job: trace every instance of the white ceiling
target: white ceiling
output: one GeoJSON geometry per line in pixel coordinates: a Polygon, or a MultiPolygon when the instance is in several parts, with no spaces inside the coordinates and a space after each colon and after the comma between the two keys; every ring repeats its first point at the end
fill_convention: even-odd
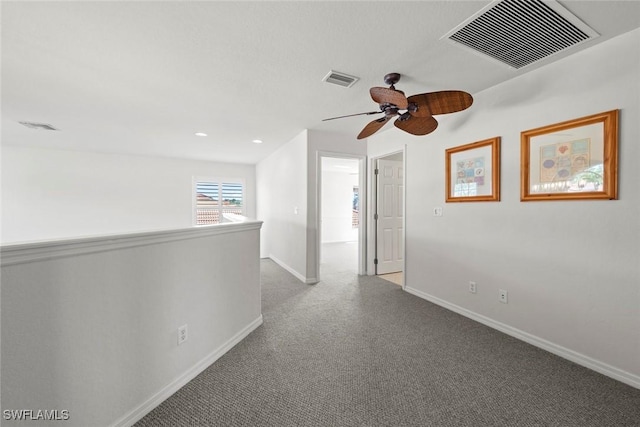
{"type": "MultiPolygon", "coordinates": [[[[561,58],[563,54],[517,71],[466,51],[439,38],[487,5],[489,1],[351,1],[222,2],[210,1],[64,2],[2,2],[2,144],[189,158],[254,164],[307,128],[341,133],[352,140],[371,118],[366,116],[323,122],[323,118],[377,110],[367,91],[372,86],[384,86],[383,76],[392,71],[404,75],[396,87],[410,94],[449,89],[464,90],[473,94],[561,58]],[[321,82],[331,69],[361,77],[353,87],[345,88],[321,82]],[[51,124],[60,131],[31,130],[19,124],[19,120],[51,124]],[[208,137],[196,137],[195,132],[206,132],[208,137]],[[251,143],[260,138],[264,144],[251,143]]],[[[580,47],[584,48],[640,27],[640,1],[564,1],[559,2],[602,35],[580,47]]]]}

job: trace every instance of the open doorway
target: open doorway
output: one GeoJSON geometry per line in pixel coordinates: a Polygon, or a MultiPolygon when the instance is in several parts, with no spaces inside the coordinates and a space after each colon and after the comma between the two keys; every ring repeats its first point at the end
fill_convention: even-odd
{"type": "Polygon", "coordinates": [[[374,210],[373,217],[374,221],[375,251],[374,263],[376,275],[400,286],[404,287],[404,195],[404,157],[402,152],[398,152],[375,159],[374,164],[374,210]]]}
{"type": "Polygon", "coordinates": [[[324,154],[320,155],[319,204],[319,257],[320,275],[335,273],[345,273],[364,274],[364,233],[363,222],[365,217],[362,210],[364,194],[363,182],[365,177],[361,171],[364,166],[364,158],[356,157],[342,157],[338,154],[324,154]]]}

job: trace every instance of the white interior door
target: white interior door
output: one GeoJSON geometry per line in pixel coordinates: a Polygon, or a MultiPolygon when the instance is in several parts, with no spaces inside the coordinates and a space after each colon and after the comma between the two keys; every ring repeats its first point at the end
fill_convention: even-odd
{"type": "Polygon", "coordinates": [[[377,265],[376,274],[383,274],[402,271],[404,253],[403,230],[403,161],[379,159],[377,163],[377,201],[376,205],[377,223],[376,227],[377,233],[377,242],[376,253],[377,265]]]}

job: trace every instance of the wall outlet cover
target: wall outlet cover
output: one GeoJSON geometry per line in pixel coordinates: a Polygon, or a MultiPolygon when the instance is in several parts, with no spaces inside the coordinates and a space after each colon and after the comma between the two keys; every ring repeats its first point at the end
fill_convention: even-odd
{"type": "Polygon", "coordinates": [[[499,292],[499,301],[502,303],[508,303],[508,293],[506,290],[500,289],[499,292]]]}
{"type": "Polygon", "coordinates": [[[474,293],[478,292],[477,291],[477,286],[476,282],[472,281],[469,281],[469,292],[474,293]]]}
{"type": "Polygon", "coordinates": [[[186,324],[178,328],[178,345],[180,345],[187,341],[188,337],[188,331],[187,326],[186,324]]]}

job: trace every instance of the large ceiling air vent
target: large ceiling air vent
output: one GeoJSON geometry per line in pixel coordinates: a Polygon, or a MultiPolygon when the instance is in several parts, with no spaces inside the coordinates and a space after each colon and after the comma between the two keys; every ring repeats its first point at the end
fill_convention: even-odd
{"type": "Polygon", "coordinates": [[[524,67],[567,49],[599,36],[597,33],[556,1],[526,0],[499,0],[493,2],[444,36],[448,40],[517,69],[524,67]]]}
{"type": "Polygon", "coordinates": [[[345,87],[350,87],[354,85],[360,78],[353,76],[335,71],[331,70],[323,79],[323,81],[345,87]]]}
{"type": "Polygon", "coordinates": [[[19,122],[19,123],[29,128],[37,130],[46,130],[57,131],[58,129],[49,124],[30,122],[21,122],[23,121],[19,122]]]}

